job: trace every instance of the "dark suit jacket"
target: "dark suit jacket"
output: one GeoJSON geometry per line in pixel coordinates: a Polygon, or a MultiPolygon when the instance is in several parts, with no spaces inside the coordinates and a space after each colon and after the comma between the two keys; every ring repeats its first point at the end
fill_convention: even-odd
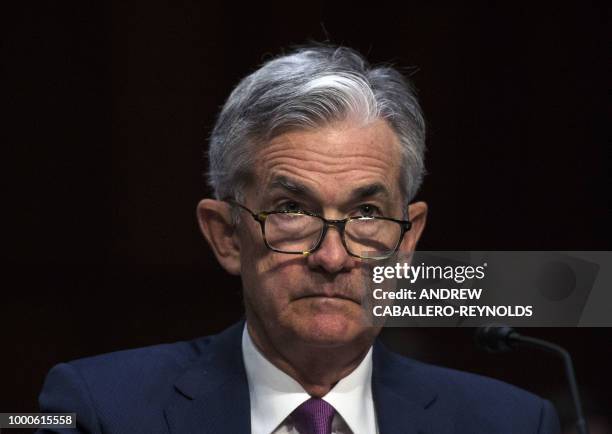
{"type": "MultiPolygon", "coordinates": [[[[153,434],[162,433],[235,434],[250,433],[250,407],[248,386],[241,351],[242,322],[217,335],[184,342],[118,352],[56,365],[47,376],[39,401],[42,412],[77,412],[78,427],[82,432],[132,434],[140,433],[153,434]]],[[[475,375],[423,364],[391,353],[378,342],[374,345],[372,387],[380,434],[550,434],[559,432],[558,419],[550,402],[505,383],[475,375]]]]}

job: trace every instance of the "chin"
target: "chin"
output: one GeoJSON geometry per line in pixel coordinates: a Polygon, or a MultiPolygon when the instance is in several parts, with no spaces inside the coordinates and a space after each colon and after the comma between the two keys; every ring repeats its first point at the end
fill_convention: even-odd
{"type": "Polygon", "coordinates": [[[311,345],[330,347],[346,345],[361,340],[368,334],[368,330],[365,326],[363,321],[359,318],[348,317],[344,314],[326,312],[328,313],[316,313],[307,318],[303,319],[298,326],[296,332],[298,338],[311,345]]]}

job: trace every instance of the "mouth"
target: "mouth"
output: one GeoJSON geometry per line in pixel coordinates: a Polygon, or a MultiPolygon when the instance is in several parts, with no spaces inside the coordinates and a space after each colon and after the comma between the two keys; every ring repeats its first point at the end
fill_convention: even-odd
{"type": "Polygon", "coordinates": [[[357,304],[361,304],[360,300],[353,296],[353,297],[344,294],[340,294],[317,292],[319,293],[311,293],[300,296],[296,298],[296,300],[305,299],[317,299],[343,300],[350,301],[357,304]]]}

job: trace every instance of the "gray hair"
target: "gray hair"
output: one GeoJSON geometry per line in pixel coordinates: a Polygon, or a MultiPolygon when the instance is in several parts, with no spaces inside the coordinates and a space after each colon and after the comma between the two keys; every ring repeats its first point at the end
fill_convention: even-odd
{"type": "Polygon", "coordinates": [[[371,67],[362,55],[347,47],[314,46],[299,49],[269,61],[241,81],[230,95],[219,115],[210,138],[208,179],[217,199],[240,198],[243,187],[253,178],[252,169],[256,146],[290,130],[315,128],[334,121],[355,117],[367,122],[378,119],[385,119],[396,133],[401,144],[402,170],[400,185],[407,202],[412,201],[420,186],[424,175],[425,123],[413,86],[399,71],[389,66],[371,67]]]}

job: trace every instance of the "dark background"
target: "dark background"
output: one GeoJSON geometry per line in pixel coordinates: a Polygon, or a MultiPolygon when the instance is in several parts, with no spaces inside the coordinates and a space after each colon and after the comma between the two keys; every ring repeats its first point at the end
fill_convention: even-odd
{"type": "MultiPolygon", "coordinates": [[[[607,124],[609,9],[590,3],[517,6],[437,7],[416,4],[394,7],[382,3],[371,6],[307,4],[269,6],[155,2],[116,2],[109,6],[66,2],[30,4],[3,13],[7,108],[4,171],[9,192],[4,195],[2,211],[5,218],[3,289],[0,307],[2,377],[0,411],[37,411],[36,397],[47,371],[58,362],[115,350],[191,338],[220,331],[241,317],[240,282],[221,271],[197,230],[195,204],[209,193],[203,179],[205,143],[219,107],[239,79],[292,44],[327,40],[357,48],[373,62],[390,61],[412,73],[429,124],[427,175],[419,198],[430,203],[429,222],[419,248],[429,250],[611,250],[611,164],[607,124]]],[[[546,354],[520,352],[504,356],[485,355],[472,347],[471,330],[462,329],[386,330],[385,339],[396,350],[435,363],[497,377],[555,400],[563,416],[572,414],[562,408],[567,397],[561,362],[546,354]]],[[[610,329],[532,329],[529,333],[561,343],[572,352],[588,410],[605,415],[612,408],[610,371],[612,334],[610,329]]]]}

